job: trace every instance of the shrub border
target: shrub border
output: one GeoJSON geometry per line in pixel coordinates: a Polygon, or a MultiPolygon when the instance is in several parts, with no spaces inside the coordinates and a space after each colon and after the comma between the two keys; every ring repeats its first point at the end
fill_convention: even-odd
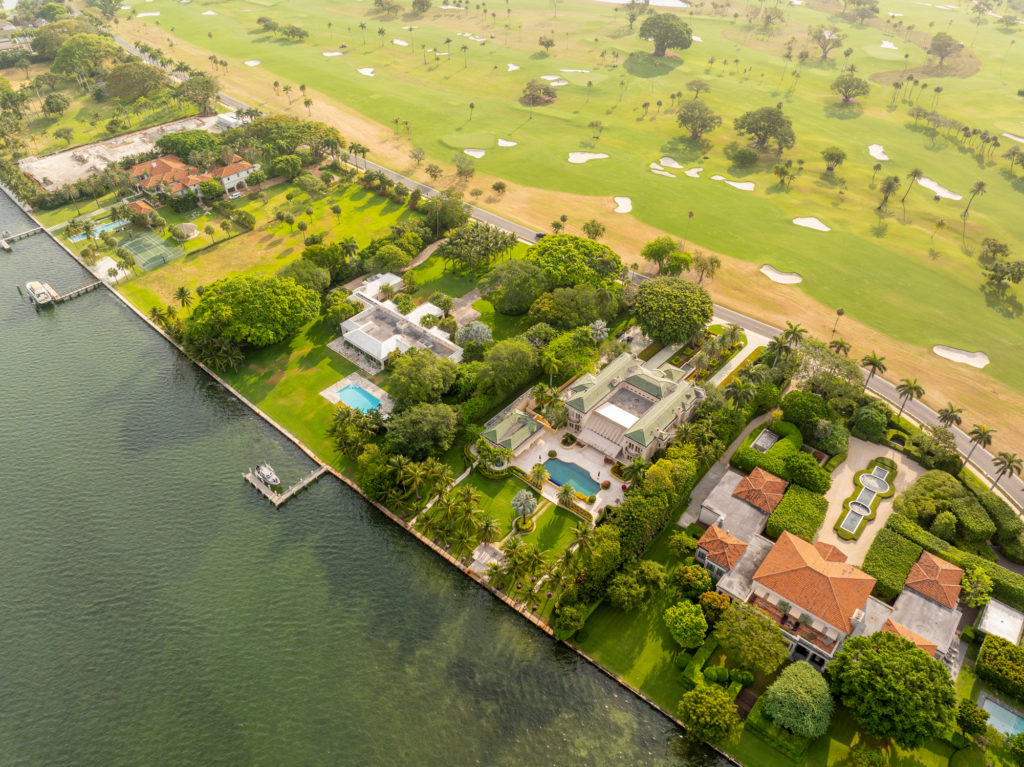
{"type": "Polygon", "coordinates": [[[854,475],[854,492],[843,501],[843,510],[836,522],[833,529],[839,537],[845,540],[858,540],[868,522],[876,518],[878,505],[882,499],[891,498],[895,493],[895,477],[899,474],[894,461],[883,456],[871,460],[867,467],[854,475]],[[856,531],[852,533],[842,528],[842,523],[846,518],[850,510],[850,504],[859,496],[861,489],[866,489],[860,482],[861,477],[870,473],[875,466],[881,466],[891,472],[889,483],[889,489],[885,492],[876,494],[870,505],[870,513],[862,519],[856,531]]]}

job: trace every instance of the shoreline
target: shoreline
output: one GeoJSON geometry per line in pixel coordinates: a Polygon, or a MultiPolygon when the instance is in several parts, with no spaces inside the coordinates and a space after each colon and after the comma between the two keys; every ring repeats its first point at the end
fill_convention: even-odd
{"type": "MultiPolygon", "coordinates": [[[[367,497],[355,482],[324,461],[279,423],[235,389],[210,368],[188,356],[181,345],[169,336],[108,282],[102,280],[104,288],[163,339],[172,346],[191,364],[197,367],[304,453],[310,459],[357,494],[366,502],[474,582],[556,642],[570,649],[585,661],[631,693],[672,722],[681,731],[685,731],[684,725],[676,717],[569,641],[557,637],[550,626],[505,594],[492,586],[479,575],[463,565],[444,549],[417,531],[404,520],[382,504],[367,497]]],[[[66,247],[57,237],[43,226],[33,214],[18,203],[17,198],[7,193],[21,210],[43,229],[41,233],[55,243],[88,273],[93,273],[79,256],[66,247]]],[[[743,767],[742,763],[716,746],[705,743],[707,747],[732,764],[743,767]]]]}

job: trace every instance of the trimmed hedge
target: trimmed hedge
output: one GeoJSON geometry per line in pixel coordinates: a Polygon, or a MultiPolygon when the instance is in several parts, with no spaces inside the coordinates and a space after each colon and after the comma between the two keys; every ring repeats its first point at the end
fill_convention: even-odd
{"type": "Polygon", "coordinates": [[[790,732],[769,719],[762,710],[762,704],[763,698],[759,698],[751,710],[744,724],[744,729],[750,731],[759,737],[769,745],[795,761],[800,761],[813,740],[790,732]]]}
{"type": "Polygon", "coordinates": [[[843,509],[834,526],[834,530],[839,537],[845,540],[854,540],[858,539],[868,522],[876,518],[877,507],[883,499],[891,498],[895,492],[895,478],[897,471],[895,463],[889,459],[882,457],[870,461],[867,468],[858,472],[854,476],[854,488],[852,493],[844,500],[843,509]],[[887,491],[875,495],[869,507],[869,514],[861,519],[856,530],[852,534],[842,526],[850,510],[850,504],[858,498],[864,486],[860,481],[863,476],[871,473],[875,466],[880,466],[889,470],[890,474],[887,479],[889,486],[887,491]]]}
{"type": "Polygon", "coordinates": [[[698,685],[704,683],[702,671],[704,665],[708,660],[717,648],[719,643],[715,637],[711,636],[707,640],[694,654],[692,658],[683,671],[683,677],[682,682],[687,689],[692,689],[698,685]]]}
{"type": "Polygon", "coordinates": [[[995,541],[1006,558],[1019,564],[1024,564],[1024,523],[1010,506],[994,492],[983,486],[977,487],[970,483],[968,485],[996,528],[995,541]]]}
{"type": "Polygon", "coordinates": [[[827,514],[828,502],[823,496],[796,485],[791,485],[786,491],[781,502],[768,519],[765,532],[773,541],[785,530],[809,542],[813,541],[827,514]]]}
{"type": "Polygon", "coordinates": [[[980,678],[989,682],[999,690],[1020,700],[1024,700],[1024,649],[994,635],[987,635],[983,643],[976,662],[976,670],[980,678]]]}
{"type": "Polygon", "coordinates": [[[888,600],[895,598],[902,590],[912,567],[922,553],[923,547],[884,526],[877,534],[868,551],[861,567],[863,571],[877,579],[872,593],[881,599],[888,600]]]}
{"type": "Polygon", "coordinates": [[[749,474],[756,466],[788,481],[795,481],[813,491],[826,491],[831,483],[830,473],[815,464],[813,467],[799,466],[799,479],[795,479],[789,466],[796,468],[803,460],[793,458],[802,454],[803,439],[798,428],[793,424],[783,421],[777,421],[767,426],[752,432],[730,458],[730,465],[742,473],[749,474]],[[751,446],[756,437],[766,427],[782,437],[767,452],[762,453],[751,446]],[[798,461],[797,466],[789,462],[794,460],[798,461]]]}

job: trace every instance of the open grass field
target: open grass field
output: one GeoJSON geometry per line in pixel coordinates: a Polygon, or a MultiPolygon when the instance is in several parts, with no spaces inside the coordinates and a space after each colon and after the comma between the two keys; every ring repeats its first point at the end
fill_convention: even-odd
{"type": "Polygon", "coordinates": [[[557,558],[570,546],[575,538],[575,526],[580,522],[580,518],[559,506],[549,503],[536,518],[536,530],[523,537],[527,542],[535,543],[549,561],[557,558]]]}
{"type": "MultiPolygon", "coordinates": [[[[367,5],[349,2],[325,8],[316,0],[249,8],[238,0],[183,4],[157,0],[146,7],[162,14],[121,25],[162,48],[173,26],[176,54],[203,63],[211,46],[231,64],[222,77],[229,90],[267,110],[307,111],[271,87],[273,82],[308,85],[314,116],[336,123],[351,137],[368,144],[377,160],[417,175],[406,152],[415,145],[446,167],[465,147],[486,150],[468,187],[488,188],[495,177],[509,181],[509,193],[489,207],[541,227],[565,211],[571,232],[593,215],[609,226],[608,240],[631,261],[655,230],[667,231],[725,255],[725,269],[711,288],[717,299],[775,322],[789,316],[827,334],[829,314],[839,305],[848,312],[843,329],[858,355],[877,347],[888,356],[893,376],[920,375],[936,405],[951,397],[975,418],[999,420],[989,401],[995,395],[1023,403],[1024,359],[1014,352],[1024,340],[1024,321],[986,306],[974,250],[985,235],[1017,245],[1024,239],[1024,221],[1016,214],[1024,182],[1010,177],[999,155],[1015,142],[1005,137],[992,157],[969,152],[943,134],[932,136],[909,116],[910,102],[890,106],[889,79],[909,67],[929,88],[915,91],[914,102],[996,135],[1023,131],[1014,75],[1024,64],[1024,53],[990,16],[977,21],[964,7],[941,8],[903,0],[884,0],[879,18],[862,25],[837,17],[838,5],[816,2],[786,8],[786,19],[768,35],[756,34],[744,17],[746,6],[721,7],[714,17],[695,12],[689,21],[700,41],[676,58],[655,61],[612,3],[572,0],[556,7],[534,0],[497,8],[495,18],[478,10],[432,10],[421,17],[386,18],[367,5]],[[745,109],[779,102],[793,120],[798,145],[784,156],[805,169],[787,189],[769,172],[777,159],[766,155],[754,170],[733,169],[722,150],[738,138],[731,121],[745,109]],[[879,197],[867,146],[878,143],[890,157],[881,174],[904,177],[914,167],[965,198],[973,182],[984,181],[989,189],[972,207],[963,248],[959,228],[964,201],[936,200],[915,184],[903,209],[896,199],[885,216],[875,215],[879,197]],[[703,98],[725,121],[700,148],[683,139],[669,108],[689,80],[700,77],[712,86],[703,98]],[[859,75],[873,79],[873,92],[858,105],[843,107],[827,88],[839,71],[846,46],[859,75]],[[526,81],[545,75],[564,77],[556,103],[531,111],[516,100],[526,81]],[[946,28],[967,46],[940,71],[925,53],[928,33],[946,28]],[[987,352],[993,363],[981,372],[935,358],[929,350],[936,343],[987,352]],[[306,27],[312,36],[302,44],[282,42],[256,30],[258,14],[306,27]],[[807,40],[807,27],[829,23],[848,38],[826,63],[807,40]],[[656,176],[647,167],[664,156],[704,169],[700,178],[656,176]],[[755,271],[764,262],[804,276],[800,287],[778,287],[755,271]],[[833,179],[825,176],[819,151],[835,143],[849,155],[833,179]],[[797,227],[790,222],[797,216],[816,216],[832,229],[828,233],[797,227]],[[610,158],[577,165],[566,162],[571,151],[601,151],[610,158]],[[715,174],[756,184],[747,192],[710,179],[715,174]],[[612,196],[630,196],[632,214],[613,214],[612,196]],[[549,57],[536,44],[541,33],[557,41],[549,57]],[[605,127],[594,140],[588,124],[598,119],[605,127]],[[780,56],[793,37],[794,59],[780,56]],[[498,138],[518,142],[514,147],[497,146],[498,138]],[[949,225],[931,239],[940,218],[949,225]],[[801,65],[796,55],[806,48],[810,57],[801,65]],[[357,72],[372,66],[373,78],[357,72]]],[[[1024,423],[1013,423],[1003,433],[1024,436],[1024,423]]]]}
{"type": "Polygon", "coordinates": [[[526,484],[514,478],[491,480],[474,471],[462,483],[473,488],[479,492],[481,496],[480,508],[485,514],[494,518],[498,521],[501,527],[503,537],[511,531],[515,514],[511,504],[512,499],[518,491],[526,488],[526,484]]]}

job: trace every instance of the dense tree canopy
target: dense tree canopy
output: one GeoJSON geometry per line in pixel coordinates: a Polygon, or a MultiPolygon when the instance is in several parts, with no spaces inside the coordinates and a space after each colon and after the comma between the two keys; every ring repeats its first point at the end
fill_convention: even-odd
{"type": "Polygon", "coordinates": [[[99,71],[105,61],[118,55],[121,50],[111,38],[95,34],[81,33],[73,36],[64,42],[57,51],[52,68],[53,73],[72,75],[92,75],[99,71]]]}
{"type": "Polygon", "coordinates": [[[526,260],[535,264],[542,269],[552,287],[578,286],[582,284],[598,285],[617,278],[622,270],[622,264],[618,255],[608,247],[586,238],[568,234],[559,234],[546,237],[527,252],[526,260]]]}
{"type": "Polygon", "coordinates": [[[788,655],[788,645],[776,623],[760,610],[747,603],[733,603],[716,624],[714,634],[730,657],[740,666],[748,670],[772,673],[784,662],[788,655]]]}
{"type": "Polygon", "coordinates": [[[677,642],[684,648],[692,648],[699,647],[704,641],[708,626],[702,610],[697,604],[687,601],[681,601],[665,611],[663,618],[669,631],[677,642]]]}
{"type": "Polygon", "coordinates": [[[74,18],[61,20],[47,25],[36,32],[31,44],[32,48],[41,59],[53,60],[61,46],[72,37],[78,34],[96,34],[98,30],[84,18],[74,18]]]}
{"type": "Polygon", "coordinates": [[[787,667],[766,691],[762,699],[764,713],[775,722],[790,731],[808,738],[818,738],[828,729],[834,707],[832,697],[824,677],[807,662],[799,661],[787,667]]]}
{"type": "Polygon", "coordinates": [[[654,56],[665,56],[667,49],[688,49],[692,43],[692,31],[688,24],[680,17],[672,13],[652,13],[644,19],[639,30],[639,37],[646,39],[651,39],[654,44],[654,56]]]}
{"type": "Polygon", "coordinates": [[[706,290],[695,284],[675,277],[660,277],[645,282],[641,285],[634,302],[634,309],[639,326],[648,337],[663,344],[682,343],[691,338],[709,322],[713,313],[713,304],[706,290]]]}
{"type": "Polygon", "coordinates": [[[427,349],[410,348],[401,355],[392,367],[392,375],[388,385],[388,390],[399,408],[424,402],[437,402],[446,391],[454,384],[456,376],[456,365],[451,359],[441,357],[427,349]]]}
{"type": "Polygon", "coordinates": [[[542,322],[558,329],[565,330],[584,325],[589,325],[599,319],[610,320],[614,315],[617,304],[613,297],[609,302],[603,302],[598,290],[591,285],[584,285],[578,288],[559,288],[540,296],[530,308],[529,315],[531,322],[542,322]]]}
{"type": "Polygon", "coordinates": [[[447,405],[439,403],[422,403],[391,417],[388,422],[387,438],[391,450],[415,460],[422,460],[432,456],[441,455],[451,447],[458,429],[458,418],[455,410],[447,405]]]}
{"type": "Polygon", "coordinates": [[[932,658],[904,638],[888,632],[880,632],[870,636],[849,637],[826,669],[826,675],[832,691],[853,715],[865,731],[874,736],[890,738],[903,748],[915,748],[944,729],[950,722],[956,701],[951,678],[942,663],[932,658]]]}
{"type": "Polygon", "coordinates": [[[497,312],[508,315],[518,315],[525,314],[540,295],[547,290],[547,279],[543,270],[535,264],[522,259],[515,259],[499,263],[484,277],[480,284],[481,295],[492,303],[497,312]]]}
{"type": "Polygon", "coordinates": [[[529,343],[518,338],[498,342],[488,351],[483,361],[484,365],[480,372],[478,380],[480,388],[487,394],[504,394],[518,389],[533,377],[537,371],[537,350],[529,343]]]}
{"type": "Polygon", "coordinates": [[[739,724],[739,720],[733,700],[721,686],[714,684],[700,684],[681,698],[676,715],[686,728],[688,737],[694,740],[715,743],[720,742],[728,737],[739,724]]]}
{"type": "Polygon", "coordinates": [[[677,121],[679,126],[687,129],[692,140],[699,141],[704,134],[720,126],[723,119],[701,100],[688,100],[681,105],[677,113],[677,121]]]}
{"type": "Polygon", "coordinates": [[[151,97],[169,85],[170,81],[166,74],[159,68],[137,61],[132,61],[116,65],[107,75],[105,82],[109,94],[126,101],[134,101],[141,97],[151,97]]]}
{"type": "Polygon", "coordinates": [[[780,152],[785,149],[791,148],[795,143],[795,136],[792,125],[792,121],[777,106],[769,106],[749,111],[734,120],[734,126],[736,130],[743,134],[749,135],[757,148],[765,148],[770,140],[776,140],[780,152]]]}

